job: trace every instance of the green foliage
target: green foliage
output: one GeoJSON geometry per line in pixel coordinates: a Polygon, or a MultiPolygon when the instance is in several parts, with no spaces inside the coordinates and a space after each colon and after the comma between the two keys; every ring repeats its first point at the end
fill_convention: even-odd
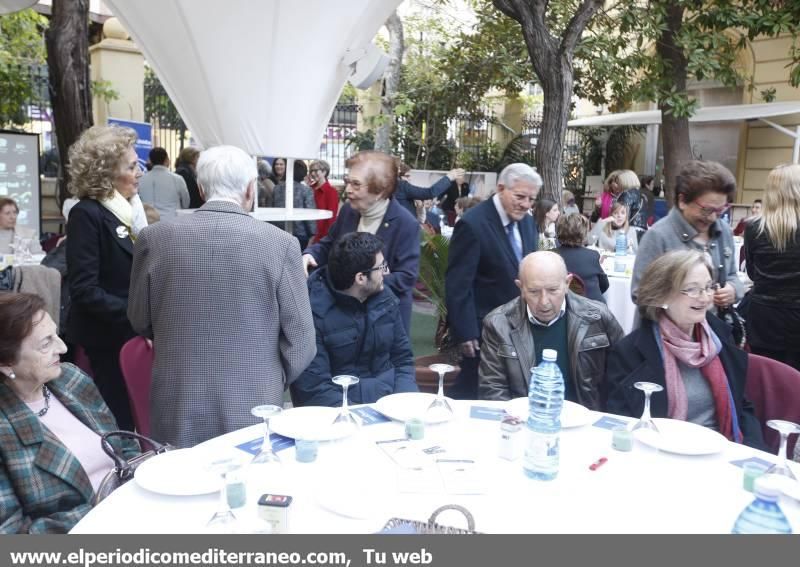
{"type": "Polygon", "coordinates": [[[105,80],[101,81],[93,80],[90,85],[93,96],[97,96],[105,102],[110,102],[114,100],[118,100],[120,97],[119,92],[113,88],[113,82],[105,80]]]}
{"type": "Polygon", "coordinates": [[[346,138],[345,143],[346,147],[351,148],[354,152],[374,149],[375,139],[375,134],[374,130],[370,129],[368,131],[362,132],[357,131],[346,138]]]}
{"type": "MultiPolygon", "coordinates": [[[[760,35],[772,37],[785,33],[794,40],[789,56],[794,60],[790,70],[790,82],[795,86],[800,85],[800,49],[797,44],[800,18],[800,2],[773,0],[638,0],[620,1],[610,5],[595,17],[576,54],[579,59],[575,94],[589,99],[596,104],[611,104],[617,111],[636,101],[655,101],[676,117],[688,117],[697,109],[697,102],[676,86],[681,79],[716,80],[727,86],[743,85],[751,89],[754,79],[737,66],[737,55],[751,40],[760,35]],[[670,62],[660,57],[653,47],[668,26],[666,8],[670,5],[684,8],[683,19],[674,39],[686,60],[686,69],[673,68],[670,62]]],[[[561,0],[557,4],[568,3],[572,0],[561,0]]]]}
{"type": "Polygon", "coordinates": [[[477,22],[471,30],[453,33],[452,24],[441,17],[412,17],[404,20],[406,48],[401,74],[399,92],[395,100],[395,115],[402,119],[398,134],[401,152],[411,167],[430,169],[449,169],[455,165],[467,167],[471,164],[495,163],[500,154],[495,148],[484,148],[477,153],[454,147],[453,140],[448,140],[448,122],[457,117],[461,120],[474,121],[484,119],[481,110],[486,96],[493,88],[516,94],[527,84],[535,80],[524,43],[519,40],[519,28],[513,20],[499,16],[489,0],[473,0],[477,22]]]}
{"type": "Polygon", "coordinates": [[[31,9],[16,13],[0,16],[0,125],[23,125],[27,119],[25,111],[25,105],[40,103],[42,94],[37,87],[37,82],[31,79],[37,67],[45,63],[45,51],[43,37],[43,32],[48,20],[31,9]]]}

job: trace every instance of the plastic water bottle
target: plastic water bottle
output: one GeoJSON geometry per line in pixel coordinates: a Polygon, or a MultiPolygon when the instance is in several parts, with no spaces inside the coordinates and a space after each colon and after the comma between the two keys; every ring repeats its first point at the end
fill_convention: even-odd
{"type": "Polygon", "coordinates": [[[615,256],[625,256],[627,253],[627,239],[625,234],[622,230],[618,230],[616,234],[615,245],[615,256]]]}
{"type": "Polygon", "coordinates": [[[529,389],[529,416],[527,422],[527,440],[523,464],[524,470],[528,477],[539,480],[552,480],[557,476],[559,467],[559,441],[561,426],[560,417],[564,399],[564,381],[560,370],[556,363],[557,351],[550,349],[544,349],[542,362],[532,370],[529,389]]]}
{"type": "Polygon", "coordinates": [[[755,500],[748,505],[737,518],[732,529],[732,534],[792,534],[792,528],[778,504],[779,489],[762,477],[755,480],[755,500]]]}

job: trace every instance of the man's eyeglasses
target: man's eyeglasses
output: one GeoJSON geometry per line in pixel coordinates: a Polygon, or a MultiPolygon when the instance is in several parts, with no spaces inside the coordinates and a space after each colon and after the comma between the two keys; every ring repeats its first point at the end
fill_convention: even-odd
{"type": "Polygon", "coordinates": [[[707,217],[711,216],[712,214],[721,215],[723,214],[731,208],[731,204],[727,204],[723,206],[718,208],[710,207],[705,207],[695,201],[691,203],[696,206],[702,216],[707,217]]]}
{"type": "Polygon", "coordinates": [[[389,268],[388,264],[386,260],[385,260],[380,264],[372,268],[363,271],[364,274],[367,275],[373,271],[377,271],[379,270],[383,272],[383,273],[387,273],[389,272],[389,268]]]}
{"type": "Polygon", "coordinates": [[[680,290],[680,293],[689,297],[695,299],[699,298],[701,294],[708,296],[712,296],[719,287],[719,284],[715,283],[711,283],[706,286],[702,288],[698,287],[689,287],[689,288],[680,290]]]}

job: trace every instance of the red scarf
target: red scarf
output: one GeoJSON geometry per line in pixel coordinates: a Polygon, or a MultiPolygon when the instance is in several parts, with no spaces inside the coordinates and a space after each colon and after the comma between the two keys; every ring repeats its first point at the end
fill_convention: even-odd
{"type": "Polygon", "coordinates": [[[706,321],[694,326],[694,339],[681,330],[668,317],[662,316],[658,323],[663,349],[665,375],[668,403],[668,417],[675,419],[686,420],[688,408],[687,396],[677,360],[693,368],[700,368],[701,373],[708,382],[711,390],[720,432],[730,440],[734,440],[732,413],[729,401],[730,397],[728,381],[709,327],[706,321]]]}

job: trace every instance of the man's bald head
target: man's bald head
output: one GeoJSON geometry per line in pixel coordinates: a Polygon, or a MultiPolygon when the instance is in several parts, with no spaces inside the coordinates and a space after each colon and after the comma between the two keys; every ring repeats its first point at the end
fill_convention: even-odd
{"type": "Polygon", "coordinates": [[[516,283],[521,292],[521,296],[536,319],[544,323],[548,322],[558,316],[566,294],[571,278],[568,274],[566,266],[561,256],[555,253],[547,251],[539,251],[527,255],[520,264],[519,275],[516,283]]]}

